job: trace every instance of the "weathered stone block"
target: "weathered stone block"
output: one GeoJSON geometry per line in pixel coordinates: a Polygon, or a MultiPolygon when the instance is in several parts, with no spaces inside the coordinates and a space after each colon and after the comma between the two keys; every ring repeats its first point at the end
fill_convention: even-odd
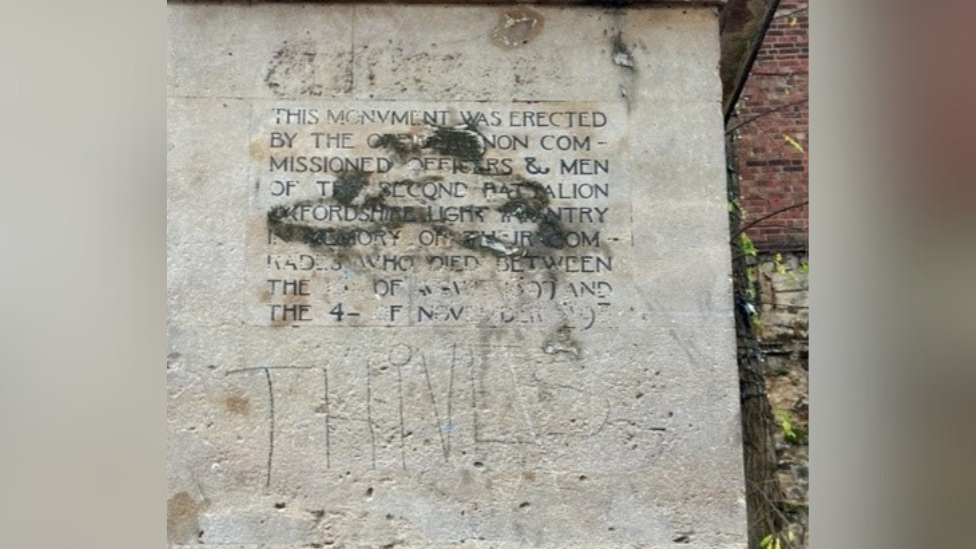
{"type": "Polygon", "coordinates": [[[169,544],[232,547],[632,547],[744,547],[745,515],[729,259],[716,10],[707,6],[607,9],[590,7],[303,4],[170,4],[168,127],[169,544]]]}

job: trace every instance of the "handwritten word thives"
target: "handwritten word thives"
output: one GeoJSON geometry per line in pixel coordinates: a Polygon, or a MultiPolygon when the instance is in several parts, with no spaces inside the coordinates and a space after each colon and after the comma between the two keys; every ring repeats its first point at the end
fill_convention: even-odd
{"type": "Polygon", "coordinates": [[[292,467],[327,470],[331,468],[390,470],[429,467],[432,462],[459,463],[502,449],[526,445],[540,451],[590,438],[605,429],[610,416],[609,400],[594,395],[583,381],[572,386],[542,379],[537,372],[484,360],[485,355],[514,352],[513,347],[458,345],[429,350],[401,344],[354,359],[351,351],[333,353],[338,358],[318,366],[260,366],[232,370],[230,375],[244,375],[267,395],[268,414],[256,414],[253,421],[263,421],[263,428],[252,431],[256,441],[265,445],[266,485],[274,483],[276,465],[286,451],[292,467]],[[545,398],[531,399],[533,394],[542,394],[545,398]],[[505,411],[519,408],[517,415],[505,411]],[[311,450],[300,456],[299,449],[311,450]]]}

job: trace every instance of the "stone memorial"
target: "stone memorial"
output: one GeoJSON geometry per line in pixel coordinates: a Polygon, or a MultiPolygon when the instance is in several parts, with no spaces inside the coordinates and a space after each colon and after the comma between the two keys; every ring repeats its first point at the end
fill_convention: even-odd
{"type": "Polygon", "coordinates": [[[169,3],[168,8],[168,544],[223,548],[377,547],[746,547],[745,508],[728,230],[718,32],[719,2],[495,4],[359,3],[169,3]]]}

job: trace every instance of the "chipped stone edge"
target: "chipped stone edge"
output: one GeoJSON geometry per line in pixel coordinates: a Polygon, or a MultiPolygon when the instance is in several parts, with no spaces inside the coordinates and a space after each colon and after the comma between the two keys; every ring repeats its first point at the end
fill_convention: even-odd
{"type": "MultiPolygon", "coordinates": [[[[385,4],[410,4],[478,6],[504,6],[527,5],[550,6],[574,6],[602,8],[623,8],[649,6],[710,6],[721,7],[727,4],[730,0],[551,0],[387,0],[385,4]]],[[[375,4],[377,0],[167,0],[168,4],[284,4],[294,3],[317,4],[375,4]]]]}
{"type": "MultiPolygon", "coordinates": [[[[529,542],[499,542],[466,540],[453,543],[426,543],[422,544],[404,543],[395,543],[396,549],[564,549],[749,549],[746,542],[722,544],[687,542],[678,542],[662,544],[647,544],[624,542],[615,544],[607,542],[597,543],[536,544],[529,542]]],[[[170,549],[302,549],[320,546],[307,543],[281,544],[247,543],[242,544],[231,543],[227,544],[171,544],[166,547],[170,549]]],[[[340,547],[356,549],[374,549],[380,544],[374,543],[351,543],[343,542],[340,547]]]]}

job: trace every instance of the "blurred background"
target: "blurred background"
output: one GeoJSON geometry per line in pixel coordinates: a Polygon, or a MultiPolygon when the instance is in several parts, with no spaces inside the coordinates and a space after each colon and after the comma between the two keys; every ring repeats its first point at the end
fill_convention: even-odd
{"type": "MultiPolygon", "coordinates": [[[[804,252],[809,264],[809,445],[809,547],[908,549],[931,545],[970,547],[976,485],[969,469],[974,460],[976,310],[972,160],[976,129],[975,2],[942,0],[928,2],[813,0],[809,8],[809,136],[791,135],[804,152],[782,138],[785,155],[802,155],[809,172],[809,211],[816,211],[804,252]]],[[[68,4],[19,3],[6,6],[0,36],[4,73],[3,198],[0,339],[0,460],[6,478],[0,496],[0,547],[161,547],[165,534],[165,135],[166,4],[100,1],[68,4]]],[[[752,232],[753,243],[775,235],[752,232]]]]}

